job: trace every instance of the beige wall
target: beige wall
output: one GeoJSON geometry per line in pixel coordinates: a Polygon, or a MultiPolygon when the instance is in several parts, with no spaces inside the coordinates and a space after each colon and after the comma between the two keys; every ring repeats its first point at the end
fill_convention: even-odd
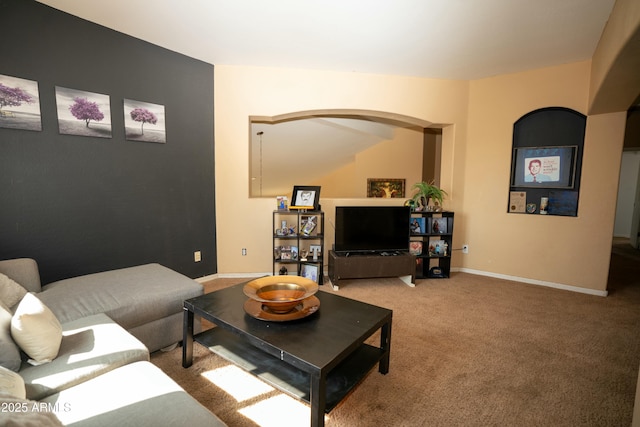
{"type": "MultiPolygon", "coordinates": [[[[456,210],[463,183],[461,179],[463,155],[454,156],[455,149],[466,137],[466,122],[469,82],[449,81],[404,77],[316,71],[217,65],[215,69],[216,208],[218,237],[217,246],[219,274],[271,272],[272,246],[272,212],[276,202],[271,199],[248,198],[249,184],[248,179],[249,115],[272,116],[299,111],[333,108],[362,109],[388,112],[414,117],[432,122],[456,124],[443,132],[443,176],[442,185],[451,195],[447,208],[456,210]],[[247,248],[247,256],[240,255],[243,247],[247,248]]],[[[363,199],[324,199],[320,200],[331,221],[336,204],[363,204],[363,199]]],[[[370,199],[366,203],[385,204],[400,204],[401,200],[370,199]]],[[[333,233],[327,220],[327,247],[332,243],[333,233]]]]}
{"type": "Polygon", "coordinates": [[[340,168],[315,181],[305,184],[321,186],[321,194],[326,198],[339,198],[352,197],[363,198],[367,197],[367,178],[392,178],[405,179],[406,185],[410,186],[421,179],[422,169],[423,132],[404,128],[396,128],[392,139],[383,141],[357,154],[351,163],[340,168]]]}
{"type": "Polygon", "coordinates": [[[527,113],[537,109],[552,106],[562,106],[586,114],[588,99],[590,62],[582,62],[568,65],[485,79],[472,82],[469,113],[468,164],[466,168],[465,198],[463,208],[463,222],[458,218],[456,231],[462,234],[470,246],[469,254],[464,260],[463,266],[468,269],[551,283],[605,291],[613,226],[615,200],[625,116],[588,117],[578,217],[566,217],[511,214],[507,213],[513,123],[527,113]]]}
{"type": "MultiPolygon", "coordinates": [[[[345,73],[247,67],[216,66],[215,120],[216,126],[216,195],[218,238],[218,262],[220,274],[271,272],[271,237],[273,200],[248,198],[248,116],[253,115],[274,115],[304,110],[327,108],[367,109],[402,114],[445,125],[443,129],[442,186],[449,194],[444,207],[457,213],[453,249],[470,244],[470,254],[454,251],[452,266],[480,273],[501,275],[554,285],[563,285],[604,292],[606,287],[617,183],[624,129],[624,113],[588,117],[578,218],[507,214],[513,123],[523,115],[538,108],[560,106],[574,109],[585,114],[588,105],[590,62],[567,65],[468,82],[345,73]],[[241,256],[242,247],[249,249],[246,257],[241,256]]],[[[323,209],[327,214],[327,248],[333,241],[331,225],[336,204],[399,204],[393,200],[321,199],[323,209]]]]}

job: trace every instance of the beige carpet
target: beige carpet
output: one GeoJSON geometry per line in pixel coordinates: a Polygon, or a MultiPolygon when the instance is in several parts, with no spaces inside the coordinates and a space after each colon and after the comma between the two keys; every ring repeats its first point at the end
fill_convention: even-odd
{"type": "MultiPolygon", "coordinates": [[[[609,297],[599,297],[455,272],[449,280],[422,280],[412,289],[397,279],[366,279],[343,281],[337,294],[389,308],[394,310],[390,372],[383,376],[375,370],[335,409],[325,417],[327,426],[351,427],[356,426],[630,426],[640,359],[640,281],[623,274],[609,297]]],[[[263,390],[258,396],[238,397],[237,391],[225,391],[235,386],[246,392],[251,386],[241,384],[242,375],[226,362],[196,344],[194,364],[189,370],[181,367],[181,348],[152,355],[152,361],[176,380],[192,395],[231,426],[308,425],[309,408],[275,391],[263,390]],[[203,375],[209,375],[217,386],[203,375]]],[[[210,290],[236,283],[241,280],[219,279],[210,285],[210,290]]],[[[334,292],[326,284],[321,292],[334,292]]]]}

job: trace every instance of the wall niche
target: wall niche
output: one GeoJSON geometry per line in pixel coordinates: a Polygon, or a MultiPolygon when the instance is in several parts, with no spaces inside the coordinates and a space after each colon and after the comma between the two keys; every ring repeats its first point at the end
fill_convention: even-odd
{"type": "Polygon", "coordinates": [[[539,214],[569,216],[577,216],[582,161],[586,123],[586,116],[574,110],[561,107],[549,107],[533,111],[523,116],[514,123],[508,213],[539,214]]]}

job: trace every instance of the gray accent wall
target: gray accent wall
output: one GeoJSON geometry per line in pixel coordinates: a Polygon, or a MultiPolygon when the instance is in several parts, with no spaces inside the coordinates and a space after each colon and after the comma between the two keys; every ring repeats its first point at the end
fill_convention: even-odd
{"type": "Polygon", "coordinates": [[[214,167],[214,66],[89,22],[30,0],[0,0],[0,74],[38,81],[42,121],[42,132],[0,128],[0,259],[34,257],[39,265],[43,283],[89,273],[153,262],[159,263],[193,278],[217,273],[216,248],[214,167]],[[102,138],[59,134],[55,94],[56,86],[110,95],[112,138],[102,138]],[[123,99],[164,105],[166,118],[166,144],[125,140],[123,99]],[[202,250],[202,262],[194,263],[194,253],[202,250]]]}

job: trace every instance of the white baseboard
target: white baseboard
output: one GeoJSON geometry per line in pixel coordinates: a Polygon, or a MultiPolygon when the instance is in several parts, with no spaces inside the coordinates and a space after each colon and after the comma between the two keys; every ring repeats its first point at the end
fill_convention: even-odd
{"type": "MultiPolygon", "coordinates": [[[[608,292],[579,287],[551,282],[525,278],[477,270],[464,268],[452,268],[451,271],[456,272],[461,272],[507,280],[524,283],[571,291],[574,292],[606,297],[608,292]]],[[[223,273],[210,275],[195,279],[196,281],[201,283],[218,278],[246,278],[261,277],[271,275],[271,272],[265,272],[263,273],[223,273]]]]}
{"type": "Polygon", "coordinates": [[[513,281],[536,285],[571,291],[574,292],[606,297],[608,295],[608,291],[604,290],[605,291],[596,290],[557,283],[539,280],[525,278],[489,272],[464,268],[452,268],[451,271],[455,271],[478,275],[513,281]]]}

